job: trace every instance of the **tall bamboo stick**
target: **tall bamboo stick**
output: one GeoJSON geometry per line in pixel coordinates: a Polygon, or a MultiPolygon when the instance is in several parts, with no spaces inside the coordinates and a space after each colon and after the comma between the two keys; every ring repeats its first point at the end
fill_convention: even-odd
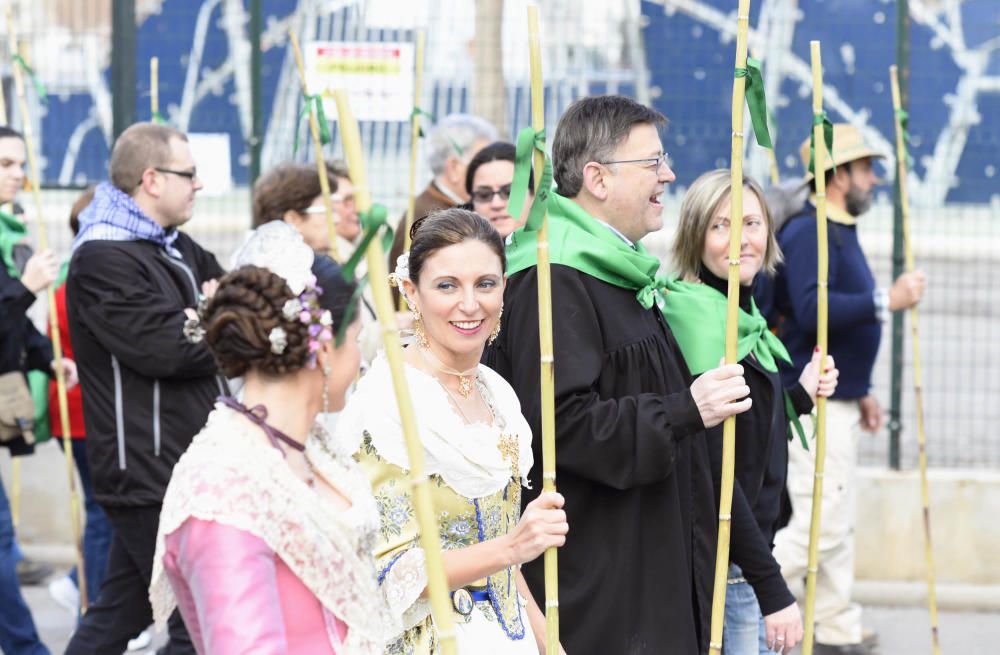
{"type": "MultiPolygon", "coordinates": [[[[822,98],[823,87],[820,42],[813,39],[810,44],[813,85],[813,113],[814,171],[816,191],[818,260],[817,279],[817,342],[820,362],[826,362],[828,343],[828,259],[827,206],[825,180],[825,159],[833,154],[827,152],[824,137],[822,98]]],[[[814,643],[814,632],[815,600],[821,518],[824,470],[826,450],[826,397],[818,396],[816,400],[817,417],[815,447],[815,464],[807,570],[804,626],[803,655],[812,655],[814,643]]]]}
{"type": "MultiPolygon", "coordinates": [[[[328,228],[329,254],[335,260],[340,261],[338,250],[336,225],[337,221],[334,212],[326,164],[323,154],[318,120],[315,109],[310,108],[309,115],[309,125],[313,143],[317,169],[325,210],[328,228]]],[[[294,31],[290,29],[289,36],[305,102],[309,102],[309,93],[301,51],[297,36],[294,31]]],[[[299,128],[296,122],[295,130],[299,128]]],[[[322,98],[317,101],[322,103],[322,98]]]]}
{"type": "MultiPolygon", "coordinates": [[[[422,101],[422,81],[424,65],[424,56],[426,37],[425,31],[421,29],[416,32],[415,57],[414,110],[411,117],[411,143],[408,185],[408,203],[406,217],[404,225],[404,252],[408,252],[411,244],[410,229],[415,219],[415,198],[416,176],[418,160],[418,146],[421,133],[421,117],[419,109],[422,101]]],[[[399,306],[400,311],[406,311],[405,297],[400,293],[399,306]]]]}
{"type": "MultiPolygon", "coordinates": [[[[537,235],[537,288],[539,315],[540,377],[542,445],[543,492],[556,491],[556,467],[553,351],[552,291],[548,234],[548,217],[546,211],[537,235]]],[[[531,84],[532,127],[537,132],[544,129],[545,123],[539,16],[537,5],[528,5],[528,26],[531,84]]],[[[545,615],[546,619],[546,655],[559,655],[560,649],[559,634],[558,563],[557,548],[549,547],[544,554],[545,615]]],[[[537,180],[544,167],[545,153],[535,150],[533,166],[537,180]]],[[[511,212],[519,212],[522,208],[512,208],[511,212]]]]}
{"type": "MultiPolygon", "coordinates": [[[[87,584],[81,535],[80,504],[74,469],[66,384],[63,368],[63,354],[53,285],[47,287],[48,312],[51,335],[60,421],[63,437],[63,445],[70,496],[71,523],[75,548],[81,614],[87,611],[87,584]]],[[[28,111],[22,71],[15,58],[19,56],[17,36],[11,6],[6,9],[7,34],[13,74],[18,101],[29,171],[31,189],[35,205],[38,230],[39,251],[49,250],[49,244],[39,188],[39,173],[34,151],[32,125],[28,111]]]]}
{"type": "MultiPolygon", "coordinates": [[[[381,241],[376,238],[371,241],[366,254],[369,277],[377,315],[382,329],[386,355],[390,368],[408,454],[413,503],[420,532],[420,543],[425,553],[429,594],[434,621],[443,655],[456,655],[457,651],[451,607],[437,523],[432,504],[430,482],[424,471],[424,450],[420,439],[404,367],[403,356],[388,283],[388,272],[381,241]]],[[[346,92],[338,89],[335,94],[341,139],[355,192],[358,211],[362,215],[370,211],[372,203],[358,127],[351,110],[346,92]]]]}
{"type": "MultiPolygon", "coordinates": [[[[743,221],[743,190],[744,114],[746,77],[734,77],[732,100],[731,122],[732,130],[731,153],[730,227],[725,354],[725,363],[732,364],[737,363],[737,349],[740,275],[740,257],[743,221]]],[[[714,583],[709,653],[721,654],[728,577],[731,525],[731,513],[734,484],[736,416],[730,416],[724,422],[717,552],[714,583]]],[[[747,65],[747,47],[750,0],[740,0],[737,15],[738,20],[735,65],[737,69],[745,69],[747,65]]]]}
{"type": "MultiPolygon", "coordinates": [[[[931,537],[929,503],[929,487],[927,473],[926,439],[922,391],[922,375],[918,328],[918,310],[915,304],[911,309],[911,333],[913,345],[915,406],[918,441],[925,554],[927,570],[928,600],[932,641],[932,651],[934,655],[940,655],[936,594],[935,569],[931,537]]],[[[897,172],[900,198],[906,270],[913,273],[915,265],[909,226],[909,205],[907,191],[907,155],[901,114],[902,106],[897,67],[892,65],[890,71],[896,141],[897,172]]]]}
{"type": "Polygon", "coordinates": [[[158,74],[159,62],[158,57],[150,57],[150,100],[151,120],[156,122],[159,116],[159,103],[158,74]]]}

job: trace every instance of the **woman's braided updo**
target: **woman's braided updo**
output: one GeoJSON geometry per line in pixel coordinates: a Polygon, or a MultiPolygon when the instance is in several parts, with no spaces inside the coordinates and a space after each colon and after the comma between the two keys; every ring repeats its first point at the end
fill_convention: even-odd
{"type": "Polygon", "coordinates": [[[201,320],[206,330],[205,338],[223,374],[230,378],[243,375],[251,368],[268,375],[282,375],[294,372],[306,366],[309,356],[309,339],[308,326],[297,319],[288,320],[283,317],[282,308],[287,301],[296,297],[283,278],[266,269],[254,266],[244,266],[221,278],[218,290],[206,306],[201,320]],[[287,335],[287,345],[281,355],[272,352],[269,336],[274,327],[281,327],[287,335]]]}

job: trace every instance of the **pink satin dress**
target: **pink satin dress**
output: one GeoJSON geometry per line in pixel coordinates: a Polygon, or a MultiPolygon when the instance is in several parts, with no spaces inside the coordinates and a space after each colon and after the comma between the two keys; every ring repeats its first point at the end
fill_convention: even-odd
{"type": "Polygon", "coordinates": [[[267,655],[308,653],[312,655],[334,655],[337,651],[330,643],[342,643],[347,633],[346,625],[324,610],[316,597],[262,539],[242,530],[212,521],[188,518],[179,529],[166,536],[164,567],[181,613],[198,653],[204,655],[254,654],[267,655]]]}

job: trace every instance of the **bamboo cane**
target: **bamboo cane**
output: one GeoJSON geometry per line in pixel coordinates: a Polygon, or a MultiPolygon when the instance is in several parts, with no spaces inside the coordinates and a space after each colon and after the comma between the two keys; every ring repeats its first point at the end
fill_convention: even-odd
{"type": "MultiPolygon", "coordinates": [[[[542,444],[543,492],[556,491],[555,415],[554,396],[552,293],[548,231],[548,217],[546,211],[537,234],[537,289],[539,316],[540,378],[542,444]]],[[[537,5],[528,5],[528,28],[531,82],[531,104],[532,126],[536,132],[543,130],[545,123],[539,16],[537,5]]],[[[546,655],[559,655],[558,550],[550,546],[543,555],[544,569],[546,632],[546,655]]],[[[544,153],[535,150],[533,165],[537,180],[544,167],[544,153]]],[[[512,208],[512,212],[519,212],[522,208],[512,208]]]]}
{"type": "MultiPolygon", "coordinates": [[[[434,621],[443,655],[456,655],[457,651],[449,594],[436,518],[432,505],[430,481],[424,471],[424,451],[419,435],[404,368],[403,356],[388,283],[388,272],[381,241],[376,238],[371,241],[366,254],[369,277],[377,315],[382,329],[385,352],[390,368],[408,454],[413,503],[420,532],[420,543],[425,553],[429,594],[434,621]]],[[[341,140],[354,187],[358,212],[364,214],[371,209],[372,201],[364,162],[359,130],[350,108],[348,97],[344,90],[334,92],[337,108],[341,140]]]]}
{"type": "MultiPolygon", "coordinates": [[[[418,30],[416,34],[415,59],[414,109],[411,119],[411,143],[408,186],[408,203],[404,229],[404,247],[403,252],[408,252],[411,244],[410,230],[415,218],[415,194],[418,147],[421,131],[421,117],[418,109],[422,100],[422,82],[424,63],[424,56],[426,36],[424,30],[418,30]]],[[[399,306],[399,312],[407,309],[405,299],[400,293],[399,306]]]]}
{"type": "MultiPolygon", "coordinates": [[[[48,312],[53,353],[60,421],[63,437],[63,444],[70,495],[70,509],[78,575],[78,584],[81,614],[87,611],[87,584],[81,535],[79,494],[77,489],[72,451],[66,383],[63,368],[63,354],[53,285],[47,287],[48,312]]],[[[38,183],[40,178],[34,152],[32,126],[28,111],[21,68],[13,58],[18,54],[18,46],[11,7],[6,8],[6,21],[9,50],[19,109],[22,120],[22,127],[29,170],[30,185],[35,205],[38,228],[39,251],[49,250],[49,245],[38,183]]]]}
{"type": "MultiPolygon", "coordinates": [[[[334,260],[340,261],[338,250],[338,237],[336,229],[337,220],[334,212],[326,164],[323,154],[318,121],[315,110],[310,107],[309,116],[309,125],[315,152],[317,171],[324,203],[325,211],[328,227],[329,253],[334,260]]],[[[297,36],[294,31],[290,30],[289,35],[303,94],[308,103],[309,93],[301,51],[297,36]]],[[[294,128],[298,131],[298,123],[294,128]]]]}
{"type": "Polygon", "coordinates": [[[159,62],[158,57],[150,57],[150,107],[152,120],[155,121],[159,115],[159,102],[158,79],[158,74],[159,62]]]}
{"type": "MultiPolygon", "coordinates": [[[[768,149],[770,178],[772,186],[777,187],[780,183],[780,171],[777,160],[775,149],[768,149]]],[[[773,133],[772,135],[772,140],[775,140],[773,133]]],[[[776,149],[776,140],[774,145],[776,149]]]]}
{"type": "MultiPolygon", "coordinates": [[[[933,655],[940,655],[936,594],[935,569],[931,537],[929,503],[929,488],[927,472],[926,440],[922,391],[922,375],[918,328],[918,311],[915,305],[911,310],[911,333],[913,344],[915,407],[919,454],[924,533],[925,559],[927,568],[928,606],[930,618],[933,655]]],[[[907,272],[914,272],[915,266],[909,227],[909,205],[907,191],[907,157],[904,132],[900,114],[902,106],[896,65],[891,65],[890,71],[896,140],[897,166],[906,268],[907,272]]]]}
{"type": "MultiPolygon", "coordinates": [[[[744,135],[743,131],[746,77],[736,77],[733,84],[731,121],[732,129],[731,155],[730,228],[725,355],[725,363],[731,364],[737,363],[737,350],[740,272],[740,259],[743,219],[743,167],[744,135]]],[[[721,654],[728,577],[731,525],[731,516],[734,482],[736,417],[730,416],[724,422],[717,553],[715,569],[709,653],[721,654]]],[[[747,47],[750,0],[740,0],[737,15],[736,69],[745,69],[747,65],[747,47]]]]}
{"type": "MultiPolygon", "coordinates": [[[[12,472],[10,502],[11,517],[13,526],[15,530],[19,527],[20,511],[21,485],[21,460],[17,457],[12,457],[12,472]]],[[[7,126],[8,122],[5,97],[1,89],[0,91],[0,126],[7,126]]],[[[5,204],[4,208],[5,212],[9,207],[5,204]]]]}
{"type": "MultiPolygon", "coordinates": [[[[819,362],[826,362],[828,343],[828,259],[827,206],[825,182],[825,159],[833,154],[826,151],[822,121],[815,120],[823,116],[822,101],[823,84],[820,45],[819,41],[813,40],[810,45],[813,86],[813,113],[814,171],[816,190],[818,260],[817,279],[817,343],[820,355],[819,362]]],[[[807,569],[804,626],[803,655],[812,655],[814,643],[814,632],[815,600],[822,504],[823,482],[826,448],[826,398],[818,396],[816,400],[817,417],[815,447],[815,465],[807,569]]]]}

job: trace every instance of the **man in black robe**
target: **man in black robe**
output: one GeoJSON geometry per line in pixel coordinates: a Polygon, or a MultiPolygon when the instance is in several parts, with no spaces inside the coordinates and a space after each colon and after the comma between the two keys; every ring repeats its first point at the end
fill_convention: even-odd
{"type": "MultiPolygon", "coordinates": [[[[620,95],[584,98],[570,107],[559,122],[553,146],[554,176],[559,191],[549,201],[549,217],[554,333],[557,484],[565,499],[571,533],[559,554],[559,576],[561,640],[568,654],[691,654],[707,652],[718,509],[703,431],[750,407],[741,367],[733,365],[711,370],[692,382],[680,351],[656,303],[660,282],[655,276],[660,263],[637,242],[662,226],[662,205],[656,200],[673,178],[656,127],[665,123],[663,115],[620,95]]],[[[535,235],[530,226],[512,236],[502,330],[485,360],[513,385],[534,434],[533,492],[525,494],[526,503],[541,490],[541,424],[535,235]]],[[[523,568],[535,598],[544,597],[543,564],[541,557],[523,568]]]]}

